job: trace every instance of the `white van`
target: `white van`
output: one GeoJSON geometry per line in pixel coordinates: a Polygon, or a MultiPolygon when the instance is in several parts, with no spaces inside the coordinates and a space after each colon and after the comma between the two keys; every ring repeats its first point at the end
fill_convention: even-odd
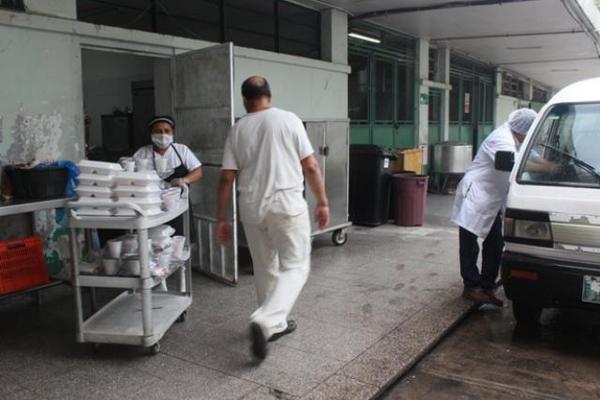
{"type": "Polygon", "coordinates": [[[499,152],[496,156],[496,168],[505,171],[512,170],[504,223],[505,249],[502,264],[502,279],[507,297],[513,301],[513,310],[516,320],[523,323],[537,323],[543,307],[575,307],[600,311],[600,77],[572,84],[556,94],[544,108],[532,126],[522,149],[513,160],[513,153],[499,152]]]}

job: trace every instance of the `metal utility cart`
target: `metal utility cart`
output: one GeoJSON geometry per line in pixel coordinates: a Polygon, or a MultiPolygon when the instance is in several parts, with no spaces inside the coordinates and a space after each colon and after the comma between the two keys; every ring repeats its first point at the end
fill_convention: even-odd
{"type": "Polygon", "coordinates": [[[69,202],[69,233],[72,267],[72,282],[74,290],[76,311],[77,341],[83,343],[93,343],[95,348],[101,343],[135,345],[149,348],[151,354],[157,354],[160,349],[159,341],[174,322],[185,319],[186,311],[192,303],[191,280],[191,269],[187,262],[164,277],[152,277],[149,265],[148,230],[170,221],[183,214],[184,218],[184,236],[190,237],[187,189],[175,209],[153,216],[147,216],[145,211],[136,204],[125,202],[111,202],[112,207],[127,208],[135,211],[136,216],[131,217],[115,216],[81,216],[75,210],[76,202],[69,202]],[[94,275],[80,275],[79,246],[76,233],[77,228],[86,229],[112,229],[135,230],[137,234],[140,265],[140,277],[94,275]],[[127,289],[84,321],[81,290],[85,287],[92,288],[116,288],[127,289]],[[179,275],[179,290],[165,292],[151,290],[176,271],[179,275]]]}

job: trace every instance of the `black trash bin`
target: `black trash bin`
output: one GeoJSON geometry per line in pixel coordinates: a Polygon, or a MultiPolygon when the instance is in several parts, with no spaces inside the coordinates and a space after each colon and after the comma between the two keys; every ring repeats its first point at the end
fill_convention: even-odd
{"type": "Polygon", "coordinates": [[[396,157],[392,153],[377,145],[355,144],[350,146],[350,176],[349,199],[350,217],[353,223],[358,225],[377,226],[387,222],[389,214],[389,205],[391,182],[390,160],[396,157]]]}

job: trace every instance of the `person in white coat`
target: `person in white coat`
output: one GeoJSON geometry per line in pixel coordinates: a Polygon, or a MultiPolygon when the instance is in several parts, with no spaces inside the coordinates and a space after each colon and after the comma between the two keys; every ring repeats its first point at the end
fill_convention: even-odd
{"type": "Polygon", "coordinates": [[[259,308],[250,316],[250,330],[253,356],[262,361],[267,355],[267,343],[296,330],[296,323],[288,317],[308,277],[310,268],[311,230],[307,204],[303,196],[305,178],[318,203],[315,212],[315,218],[320,230],[329,223],[329,209],[319,165],[302,122],[295,114],[271,106],[271,91],[265,78],[254,76],[245,80],[242,86],[242,95],[247,114],[233,126],[225,143],[218,193],[217,236],[223,246],[229,241],[231,228],[226,219],[226,210],[231,204],[233,182],[237,178],[237,191],[239,195],[239,210],[253,262],[255,283],[259,308]]]}
{"type": "Polygon", "coordinates": [[[513,111],[509,116],[508,121],[493,131],[482,143],[475,158],[457,187],[453,210],[452,221],[459,226],[459,243],[460,267],[464,285],[463,297],[481,304],[491,304],[502,306],[503,302],[495,296],[494,288],[499,269],[504,243],[502,233],[502,213],[508,193],[510,173],[495,170],[495,154],[499,151],[517,152],[537,114],[534,110],[524,108],[513,111]],[[479,251],[478,238],[483,239],[481,274],[477,266],[479,251]]]}

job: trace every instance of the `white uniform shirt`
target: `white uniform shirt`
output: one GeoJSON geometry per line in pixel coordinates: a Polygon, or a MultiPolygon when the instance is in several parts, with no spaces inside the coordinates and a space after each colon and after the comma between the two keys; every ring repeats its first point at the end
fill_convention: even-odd
{"type": "Polygon", "coordinates": [[[495,155],[497,151],[510,151],[516,153],[517,149],[513,136],[507,124],[503,124],[492,132],[481,145],[475,158],[457,187],[453,210],[452,221],[456,224],[481,238],[486,238],[497,215],[504,206],[509,189],[509,182],[510,172],[499,171],[495,169],[495,155]]]}
{"type": "Polygon", "coordinates": [[[288,215],[298,215],[306,210],[307,205],[303,197],[304,181],[301,160],[313,154],[313,149],[301,120],[293,113],[272,107],[266,110],[247,114],[238,121],[231,129],[224,148],[222,168],[228,170],[238,170],[237,187],[239,198],[240,217],[243,222],[260,225],[268,211],[288,215]]]}
{"type": "MultiPolygon", "coordinates": [[[[169,169],[175,169],[183,163],[188,170],[191,171],[201,166],[202,164],[190,149],[185,144],[173,143],[167,150],[164,155],[154,152],[155,160],[166,159],[167,167],[169,169]],[[181,158],[181,162],[177,154],[177,152],[181,158]],[[178,151],[174,152],[174,147],[178,151]]],[[[153,145],[147,145],[137,150],[133,157],[136,158],[142,158],[153,159],[153,145]]]]}

